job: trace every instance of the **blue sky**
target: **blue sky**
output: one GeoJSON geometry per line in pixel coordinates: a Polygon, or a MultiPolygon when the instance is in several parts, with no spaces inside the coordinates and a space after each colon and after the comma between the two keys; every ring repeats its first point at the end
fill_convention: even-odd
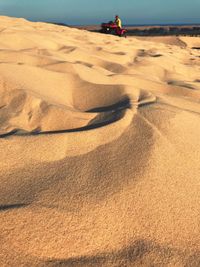
{"type": "Polygon", "coordinates": [[[200,0],[101,0],[27,0],[0,0],[0,15],[6,15],[10,16],[21,17],[35,21],[42,21],[63,22],[69,24],[98,24],[104,21],[111,20],[115,14],[119,14],[125,24],[141,24],[172,23],[200,23],[200,0]]]}

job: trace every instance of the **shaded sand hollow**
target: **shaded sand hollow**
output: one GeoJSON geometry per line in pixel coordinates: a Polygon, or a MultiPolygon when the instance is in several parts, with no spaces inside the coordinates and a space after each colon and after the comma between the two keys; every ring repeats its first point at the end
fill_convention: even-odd
{"type": "Polygon", "coordinates": [[[39,266],[55,267],[59,266],[110,267],[148,266],[200,267],[200,84],[200,38],[173,37],[150,39],[120,38],[42,23],[33,23],[20,19],[0,17],[0,187],[0,267],[39,266]]]}

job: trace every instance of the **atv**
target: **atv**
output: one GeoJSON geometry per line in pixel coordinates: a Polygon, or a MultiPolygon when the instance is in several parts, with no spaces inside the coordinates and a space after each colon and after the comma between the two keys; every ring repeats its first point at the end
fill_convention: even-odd
{"type": "Polygon", "coordinates": [[[127,30],[125,29],[120,28],[112,21],[111,21],[107,23],[103,23],[101,24],[101,28],[100,32],[103,33],[108,34],[112,34],[122,37],[122,36],[126,37],[127,30]]]}

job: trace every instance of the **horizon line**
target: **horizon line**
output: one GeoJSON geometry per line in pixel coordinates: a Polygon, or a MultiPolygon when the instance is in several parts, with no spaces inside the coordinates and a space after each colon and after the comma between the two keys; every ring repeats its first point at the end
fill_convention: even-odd
{"type": "MultiPolygon", "coordinates": [[[[48,19],[44,19],[44,20],[31,18],[11,16],[9,15],[0,14],[0,16],[5,16],[13,18],[25,19],[25,20],[33,22],[39,22],[57,24],[62,24],[68,26],[96,26],[101,25],[101,24],[103,21],[99,23],[98,22],[94,23],[69,23],[62,21],[64,22],[54,19],[52,20],[48,19]]],[[[164,26],[183,25],[200,25],[200,20],[199,20],[195,22],[159,22],[153,23],[155,22],[149,23],[151,22],[141,23],[125,23],[122,25],[127,26],[164,26]]]]}

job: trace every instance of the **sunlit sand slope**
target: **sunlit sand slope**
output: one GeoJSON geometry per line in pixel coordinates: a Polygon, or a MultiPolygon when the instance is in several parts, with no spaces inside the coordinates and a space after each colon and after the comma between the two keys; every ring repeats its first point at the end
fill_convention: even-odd
{"type": "Polygon", "coordinates": [[[0,17],[0,245],[0,266],[45,266],[49,267],[66,266],[99,266],[105,267],[138,266],[195,267],[200,266],[200,142],[200,38],[178,37],[136,39],[132,38],[121,38],[42,23],[32,23],[22,19],[0,17]]]}

